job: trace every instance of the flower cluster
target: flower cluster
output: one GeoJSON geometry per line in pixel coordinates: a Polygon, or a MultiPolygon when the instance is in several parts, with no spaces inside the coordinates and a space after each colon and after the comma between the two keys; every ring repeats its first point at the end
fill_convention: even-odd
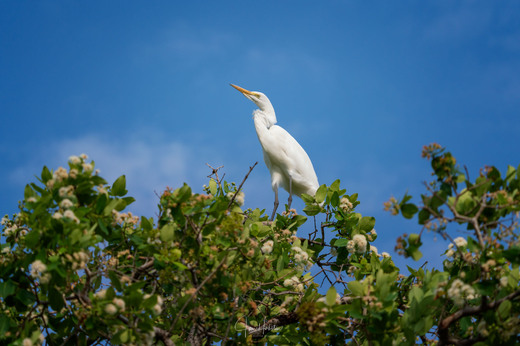
{"type": "Polygon", "coordinates": [[[476,293],[472,286],[465,284],[461,279],[455,279],[452,283],[450,287],[447,292],[448,297],[454,301],[455,305],[462,306],[466,300],[471,300],[476,298],[476,293]]]}
{"type": "Polygon", "coordinates": [[[291,287],[295,289],[298,292],[303,292],[304,289],[304,285],[297,276],[293,276],[292,278],[284,280],[283,285],[283,286],[287,287],[291,287]]]}
{"type": "Polygon", "coordinates": [[[278,230],[277,233],[274,234],[274,238],[278,240],[279,242],[282,238],[282,240],[286,240],[290,243],[294,242],[297,238],[296,236],[296,232],[294,232],[288,229],[281,229],[283,230],[278,230]]]}
{"type": "MultiPolygon", "coordinates": [[[[241,190],[235,197],[234,201],[240,206],[242,206],[244,203],[245,195],[241,190]]],[[[235,193],[230,191],[230,192],[227,193],[227,197],[230,199],[232,199],[235,194],[235,193]]]]}
{"type": "Polygon", "coordinates": [[[124,311],[126,307],[125,302],[123,299],[117,298],[112,299],[112,303],[108,303],[105,307],[105,312],[110,315],[115,315],[116,313],[124,311]]]}
{"type": "Polygon", "coordinates": [[[350,200],[346,197],[342,197],[340,201],[340,208],[347,212],[353,209],[353,205],[350,200]]]}
{"type": "Polygon", "coordinates": [[[78,251],[80,252],[76,252],[71,255],[66,253],[65,257],[68,261],[72,263],[72,268],[73,270],[77,270],[84,269],[85,268],[88,261],[89,261],[90,257],[89,253],[88,253],[84,251],[78,251]]]}
{"type": "Polygon", "coordinates": [[[366,236],[368,241],[372,242],[373,241],[377,238],[377,233],[375,229],[372,229],[366,236]]]}
{"type": "Polygon", "coordinates": [[[48,283],[51,277],[51,274],[47,272],[47,266],[40,260],[35,260],[31,265],[30,275],[35,279],[40,279],[41,284],[45,284],[48,283]]]}
{"type": "Polygon", "coordinates": [[[292,246],[291,250],[294,254],[294,260],[298,267],[303,270],[308,270],[312,267],[313,263],[309,258],[309,256],[307,252],[306,252],[298,246],[292,246]]]}
{"type": "Polygon", "coordinates": [[[274,243],[273,240],[267,240],[263,245],[261,248],[262,253],[265,254],[270,254],[273,250],[274,243]]]}
{"type": "MultiPolygon", "coordinates": [[[[458,248],[465,248],[467,245],[467,240],[461,237],[458,237],[454,239],[455,246],[458,248]]],[[[448,247],[448,249],[445,254],[446,254],[447,257],[452,257],[456,256],[456,249],[454,249],[454,244],[452,243],[450,243],[448,247]]]]}
{"type": "Polygon", "coordinates": [[[118,212],[115,208],[112,212],[113,223],[116,224],[123,224],[125,223],[129,224],[136,225],[139,223],[139,218],[138,216],[134,216],[131,212],[123,213],[118,212]]]}
{"type": "Polygon", "coordinates": [[[367,248],[367,240],[365,236],[360,234],[355,234],[357,235],[354,235],[352,240],[350,240],[347,244],[347,249],[349,253],[356,253],[361,254],[365,252],[367,248]]]}
{"type": "Polygon", "coordinates": [[[74,222],[78,224],[80,223],[80,221],[76,216],[72,210],[65,210],[64,213],[59,212],[55,212],[52,217],[55,219],[60,219],[69,220],[74,222]]]}

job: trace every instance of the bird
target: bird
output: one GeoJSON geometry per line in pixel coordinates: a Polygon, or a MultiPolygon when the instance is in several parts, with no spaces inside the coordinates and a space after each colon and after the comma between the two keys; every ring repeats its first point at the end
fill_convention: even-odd
{"type": "Polygon", "coordinates": [[[288,209],[290,209],[292,201],[292,194],[301,198],[302,193],[314,196],[319,186],[318,179],[311,160],[306,152],[298,142],[283,128],[277,125],[277,120],[274,109],[270,101],[266,95],[257,91],[250,91],[233,84],[229,84],[240,92],[247,98],[255,103],[260,108],[253,111],[253,119],[257,135],[263,151],[263,155],[265,163],[271,175],[271,185],[275,196],[274,207],[270,221],[274,220],[279,203],[278,196],[278,188],[282,187],[289,193],[288,204],[288,209]]]}

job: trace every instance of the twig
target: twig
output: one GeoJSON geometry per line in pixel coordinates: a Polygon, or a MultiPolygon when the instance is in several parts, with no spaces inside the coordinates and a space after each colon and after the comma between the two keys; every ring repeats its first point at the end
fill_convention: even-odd
{"type": "Polygon", "coordinates": [[[228,209],[229,209],[235,200],[236,197],[240,191],[243,185],[254,168],[258,163],[259,162],[256,162],[252,165],[254,166],[249,167],[249,170],[240,184],[237,190],[233,196],[232,197],[228,205],[228,209]]]}
{"type": "Polygon", "coordinates": [[[259,339],[263,337],[268,332],[277,328],[280,327],[298,322],[298,318],[297,313],[291,312],[286,314],[285,314],[274,317],[257,327],[253,327],[246,325],[246,332],[250,334],[255,339],[259,339]]]}
{"type": "Polygon", "coordinates": [[[218,174],[218,170],[224,167],[223,165],[216,168],[213,167],[207,163],[206,164],[212,171],[212,172],[209,176],[208,174],[208,178],[211,178],[212,175],[215,175],[216,181],[218,185],[220,190],[222,191],[221,180],[223,177],[220,179],[219,180],[218,174]]]}

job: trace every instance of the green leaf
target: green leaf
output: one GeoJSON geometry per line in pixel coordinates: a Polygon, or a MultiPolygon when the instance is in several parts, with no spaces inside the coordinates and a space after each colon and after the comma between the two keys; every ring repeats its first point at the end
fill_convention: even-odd
{"type": "Polygon", "coordinates": [[[62,295],[55,287],[51,286],[48,291],[48,295],[49,303],[52,309],[59,311],[65,306],[65,302],[62,295]]]}
{"type": "Polygon", "coordinates": [[[508,300],[504,300],[499,306],[497,310],[497,314],[498,316],[501,320],[505,320],[512,316],[510,316],[510,314],[512,305],[511,301],[508,300]]]}
{"type": "Polygon", "coordinates": [[[31,197],[36,197],[37,195],[37,193],[33,190],[29,184],[28,183],[25,187],[24,192],[24,200],[26,201],[31,197]]]}
{"type": "Polygon", "coordinates": [[[362,231],[369,232],[374,228],[375,224],[375,218],[373,217],[362,217],[359,223],[359,227],[362,231]]]}
{"type": "Polygon", "coordinates": [[[185,202],[186,201],[191,197],[192,193],[191,188],[185,183],[184,182],[183,186],[175,191],[174,194],[176,197],[176,201],[179,203],[185,202]]]}
{"type": "Polygon", "coordinates": [[[360,297],[365,295],[364,292],[364,287],[362,283],[358,281],[350,281],[352,282],[348,282],[347,285],[350,291],[352,292],[353,296],[355,296],[360,297]]]}
{"type": "Polygon", "coordinates": [[[174,224],[170,223],[167,224],[161,228],[160,233],[160,237],[161,241],[166,242],[168,242],[173,241],[174,237],[174,233],[175,227],[174,229],[174,224]]]}
{"type": "Polygon", "coordinates": [[[38,243],[40,239],[40,235],[38,231],[36,230],[32,230],[26,235],[25,239],[25,243],[27,248],[34,248],[38,243]]]}
{"type": "Polygon", "coordinates": [[[112,185],[111,191],[113,196],[123,196],[128,192],[126,189],[126,179],[125,175],[123,175],[116,179],[116,180],[112,185]]]}
{"type": "Polygon", "coordinates": [[[317,189],[315,196],[316,200],[318,203],[322,203],[325,199],[327,195],[327,186],[324,184],[317,189]]]}
{"type": "Polygon", "coordinates": [[[512,166],[508,165],[508,168],[506,174],[505,180],[509,183],[514,179],[516,172],[515,168],[512,166]]]}
{"type": "Polygon", "coordinates": [[[42,170],[41,176],[41,180],[45,183],[51,179],[52,179],[53,176],[49,169],[45,166],[44,166],[42,170]]]}
{"type": "Polygon", "coordinates": [[[315,202],[315,198],[313,196],[303,193],[302,193],[300,197],[304,202],[306,204],[314,203],[315,202]]]}
{"type": "Polygon", "coordinates": [[[4,338],[12,325],[16,325],[7,315],[2,313],[1,315],[0,313],[0,340],[4,338]]]}
{"type": "Polygon", "coordinates": [[[285,265],[284,256],[280,256],[278,259],[276,267],[276,269],[279,273],[280,272],[285,268],[285,265]]]}
{"type": "Polygon", "coordinates": [[[212,177],[209,182],[209,186],[210,192],[214,197],[217,193],[217,183],[212,177]]]}
{"type": "Polygon", "coordinates": [[[512,246],[512,247],[504,251],[503,252],[503,256],[509,261],[514,264],[519,264],[520,262],[520,247],[518,246],[512,246]]]}
{"type": "Polygon", "coordinates": [[[419,212],[418,219],[419,217],[418,223],[422,225],[424,225],[428,219],[429,219],[431,214],[430,213],[428,210],[423,208],[419,212]]]}
{"type": "Polygon", "coordinates": [[[9,280],[5,282],[0,282],[0,297],[5,298],[15,293],[16,287],[12,280],[9,280]]]}
{"type": "Polygon", "coordinates": [[[337,191],[335,192],[339,191],[340,187],[340,180],[338,179],[336,180],[331,184],[329,189],[332,191],[337,191]]]}
{"type": "Polygon", "coordinates": [[[151,221],[145,217],[143,215],[141,218],[141,227],[142,227],[144,231],[151,231],[153,229],[153,225],[151,221]]]}
{"type": "Polygon", "coordinates": [[[322,208],[318,205],[308,205],[302,210],[309,216],[314,216],[320,213],[322,208]]]}
{"type": "Polygon", "coordinates": [[[337,291],[336,290],[334,286],[331,286],[327,292],[326,295],[326,303],[328,306],[332,306],[336,304],[337,291]]]}
{"type": "Polygon", "coordinates": [[[337,247],[344,247],[348,244],[349,240],[350,239],[342,238],[341,239],[337,239],[334,243],[333,245],[337,247]]]}
{"type": "Polygon", "coordinates": [[[122,286],[120,281],[117,275],[114,271],[109,271],[108,275],[111,281],[114,288],[118,291],[122,291],[122,286]]]}
{"type": "Polygon", "coordinates": [[[415,204],[409,203],[404,203],[406,204],[402,204],[400,208],[403,216],[408,219],[410,219],[417,213],[419,209],[418,208],[415,204]]]}

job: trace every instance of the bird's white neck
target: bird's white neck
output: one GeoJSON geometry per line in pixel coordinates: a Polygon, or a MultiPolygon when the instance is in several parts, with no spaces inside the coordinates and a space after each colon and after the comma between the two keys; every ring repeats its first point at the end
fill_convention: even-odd
{"type": "Polygon", "coordinates": [[[276,116],[273,108],[272,108],[268,110],[262,110],[258,109],[253,112],[253,117],[255,125],[256,128],[261,127],[269,129],[272,125],[276,124],[277,122],[276,116]]]}

